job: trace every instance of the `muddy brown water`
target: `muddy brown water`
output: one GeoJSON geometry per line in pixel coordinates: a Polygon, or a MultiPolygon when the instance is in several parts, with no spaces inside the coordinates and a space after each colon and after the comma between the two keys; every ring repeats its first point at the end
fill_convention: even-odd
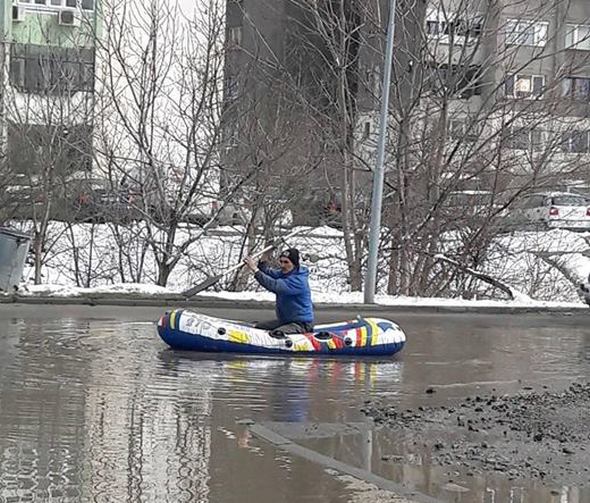
{"type": "MultiPolygon", "coordinates": [[[[404,456],[395,462],[400,440],[385,428],[376,428],[361,411],[366,401],[375,399],[404,408],[447,405],[477,393],[515,394],[524,387],[558,389],[578,380],[590,380],[590,317],[586,315],[493,315],[392,313],[384,316],[400,322],[410,340],[400,356],[386,361],[261,358],[201,355],[169,350],[156,336],[154,322],[162,310],[151,308],[4,306],[0,306],[0,501],[97,502],[142,501],[262,502],[291,501],[372,501],[371,493],[322,465],[299,457],[252,434],[241,419],[250,418],[313,450],[444,501],[477,502],[590,503],[590,487],[565,485],[557,481],[511,480],[500,472],[465,475],[464,470],[437,465],[416,446],[404,446],[404,456]]],[[[206,309],[208,314],[240,319],[256,319],[266,312],[206,309]]],[[[351,313],[324,311],[319,318],[329,320],[348,318],[351,313]]]]}

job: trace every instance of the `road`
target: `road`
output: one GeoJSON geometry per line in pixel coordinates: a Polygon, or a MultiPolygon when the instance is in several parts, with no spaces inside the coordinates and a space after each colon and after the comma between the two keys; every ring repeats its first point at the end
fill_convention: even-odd
{"type": "MultiPolygon", "coordinates": [[[[474,501],[508,501],[499,495],[519,493],[522,501],[549,502],[564,491],[558,474],[552,480],[518,479],[483,469],[468,473],[458,465],[444,464],[407,439],[417,439],[384,423],[375,425],[371,418],[386,409],[440,412],[441,407],[459,407],[467,398],[489,394],[515,396],[529,389],[539,393],[564,390],[572,383],[590,381],[590,314],[515,315],[433,314],[379,310],[378,315],[396,320],[407,333],[408,343],[401,355],[389,360],[259,358],[182,353],[169,350],[156,335],[154,323],[163,310],[156,308],[0,305],[0,502],[36,499],[46,501],[209,501],[213,502],[338,501],[394,501],[391,491],[396,488],[414,501],[474,501]]],[[[253,321],[273,315],[269,310],[226,308],[203,308],[206,314],[253,321]]],[[[581,477],[577,485],[571,484],[560,502],[590,502],[590,493],[581,477]]],[[[319,311],[317,321],[332,321],[357,315],[345,307],[319,311]]]]}

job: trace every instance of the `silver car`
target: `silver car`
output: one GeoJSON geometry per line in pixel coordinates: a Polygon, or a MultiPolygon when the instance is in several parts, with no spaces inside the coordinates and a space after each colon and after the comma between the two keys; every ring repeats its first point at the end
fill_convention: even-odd
{"type": "Polygon", "coordinates": [[[529,195],[518,201],[508,214],[508,221],[515,227],[543,227],[548,229],[559,228],[582,231],[590,230],[590,205],[584,196],[576,194],[563,192],[544,192],[529,195]]]}

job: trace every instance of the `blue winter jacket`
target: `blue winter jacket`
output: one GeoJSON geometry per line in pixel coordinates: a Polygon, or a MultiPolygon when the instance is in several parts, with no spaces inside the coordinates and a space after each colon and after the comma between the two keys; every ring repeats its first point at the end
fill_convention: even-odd
{"type": "Polygon", "coordinates": [[[258,264],[259,270],[255,273],[255,277],[259,284],[268,290],[276,294],[276,313],[278,320],[282,323],[300,322],[313,323],[313,308],[308,278],[309,272],[306,267],[301,266],[293,270],[286,274],[279,269],[274,269],[267,266],[263,261],[258,264]]]}

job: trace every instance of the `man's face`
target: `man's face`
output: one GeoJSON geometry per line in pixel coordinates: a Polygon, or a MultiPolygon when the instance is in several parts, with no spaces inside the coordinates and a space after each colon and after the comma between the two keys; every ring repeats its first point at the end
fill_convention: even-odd
{"type": "Polygon", "coordinates": [[[282,256],[283,257],[279,257],[279,263],[281,270],[283,273],[287,273],[291,272],[294,268],[294,264],[286,257],[282,256]]]}

